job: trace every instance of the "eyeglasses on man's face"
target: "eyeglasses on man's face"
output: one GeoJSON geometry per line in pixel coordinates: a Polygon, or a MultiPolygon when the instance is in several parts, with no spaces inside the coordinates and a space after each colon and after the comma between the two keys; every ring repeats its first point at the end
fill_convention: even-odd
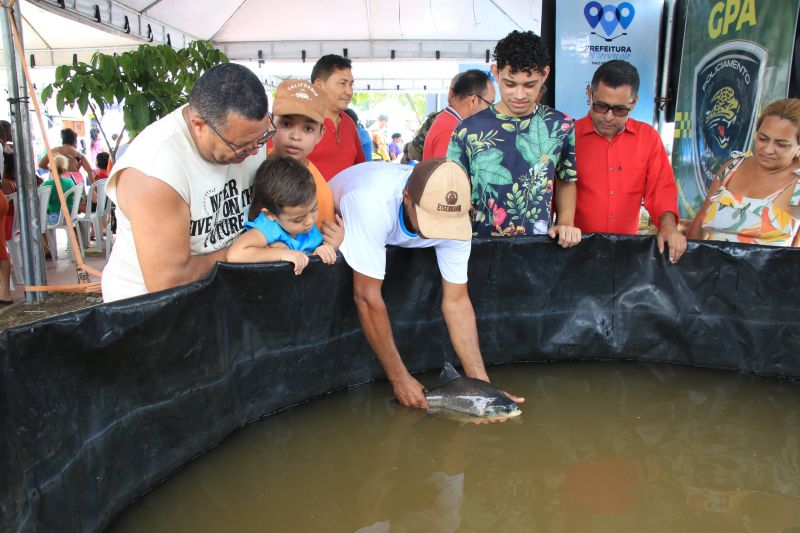
{"type": "Polygon", "coordinates": [[[243,147],[238,147],[229,141],[216,129],[212,123],[203,117],[199,116],[223,142],[230,148],[233,153],[234,158],[238,158],[248,153],[261,148],[275,135],[276,131],[270,115],[269,119],[271,128],[267,130],[262,137],[250,144],[243,147]]]}
{"type": "MultiPolygon", "coordinates": [[[[613,106],[602,102],[596,102],[592,101],[591,107],[592,107],[592,110],[600,114],[604,115],[610,110],[612,111],[613,115],[619,117],[623,117],[628,115],[632,109],[632,106],[618,105],[613,106]]],[[[593,92],[592,94],[592,100],[593,100],[593,92]]]]}
{"type": "Polygon", "coordinates": [[[491,102],[486,99],[482,96],[478,94],[473,94],[473,96],[475,96],[479,99],[485,103],[490,106],[493,105],[493,102],[491,102]]]}

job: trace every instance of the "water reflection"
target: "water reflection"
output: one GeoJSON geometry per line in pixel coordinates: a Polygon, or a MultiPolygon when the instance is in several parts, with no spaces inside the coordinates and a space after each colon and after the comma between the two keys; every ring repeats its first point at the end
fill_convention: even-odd
{"type": "MultiPolygon", "coordinates": [[[[518,423],[475,426],[406,409],[389,402],[392,393],[386,383],[344,392],[281,414],[242,431],[136,504],[116,525],[114,531],[320,531],[367,532],[428,531],[435,532],[474,531],[618,532],[631,531],[800,531],[800,477],[798,455],[800,432],[800,384],[743,375],[679,367],[602,363],[496,366],[490,372],[495,382],[528,398],[518,423]]],[[[436,384],[435,374],[421,379],[427,386],[436,384]]]]}

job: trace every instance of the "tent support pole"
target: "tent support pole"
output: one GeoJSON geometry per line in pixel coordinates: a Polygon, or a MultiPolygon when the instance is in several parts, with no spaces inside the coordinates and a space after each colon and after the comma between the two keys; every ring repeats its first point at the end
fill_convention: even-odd
{"type": "MultiPolygon", "coordinates": [[[[20,220],[20,236],[22,248],[22,265],[14,265],[14,268],[23,268],[25,284],[34,286],[47,285],[42,244],[41,243],[43,232],[38,215],[39,211],[36,176],[32,172],[38,162],[33,161],[30,121],[28,109],[28,96],[27,83],[15,54],[15,45],[10,16],[20,19],[19,4],[13,10],[9,7],[14,2],[10,2],[0,15],[4,40],[3,50],[7,73],[10,108],[10,115],[13,119],[13,131],[20,220]]],[[[47,299],[47,294],[42,292],[29,292],[25,291],[26,303],[40,303],[47,299]]]]}

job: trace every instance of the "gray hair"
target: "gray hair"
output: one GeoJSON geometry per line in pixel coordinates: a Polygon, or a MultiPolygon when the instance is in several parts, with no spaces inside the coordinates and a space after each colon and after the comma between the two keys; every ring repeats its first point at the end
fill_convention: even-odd
{"type": "Polygon", "coordinates": [[[224,127],[230,114],[235,113],[249,120],[259,121],[265,118],[268,112],[268,99],[263,85],[256,75],[246,67],[232,63],[224,63],[215,66],[205,72],[198,80],[191,91],[189,97],[190,108],[204,119],[217,127],[224,127]]]}

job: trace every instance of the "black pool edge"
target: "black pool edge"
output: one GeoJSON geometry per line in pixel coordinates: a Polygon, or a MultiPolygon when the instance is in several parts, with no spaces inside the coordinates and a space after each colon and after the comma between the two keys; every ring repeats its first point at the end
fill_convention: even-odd
{"type": "MultiPolygon", "coordinates": [[[[299,278],[283,265],[220,265],[206,280],[173,290],[69,313],[0,333],[2,365],[2,490],[0,526],[7,531],[98,531],[104,529],[120,511],[190,461],[208,451],[237,429],[278,411],[340,389],[384,376],[363,337],[352,301],[352,273],[340,258],[334,267],[313,262],[299,278]]],[[[729,244],[693,243],[681,263],[672,266],[657,251],[654,238],[591,235],[577,248],[562,250],[544,236],[475,242],[470,263],[470,294],[477,314],[482,348],[489,364],[521,361],[630,360],[667,363],[744,371],[766,376],[800,378],[796,275],[800,261],[798,250],[729,244]]],[[[390,250],[384,292],[398,345],[411,371],[433,370],[454,357],[438,306],[441,290],[435,256],[431,250],[390,250]]]]}

